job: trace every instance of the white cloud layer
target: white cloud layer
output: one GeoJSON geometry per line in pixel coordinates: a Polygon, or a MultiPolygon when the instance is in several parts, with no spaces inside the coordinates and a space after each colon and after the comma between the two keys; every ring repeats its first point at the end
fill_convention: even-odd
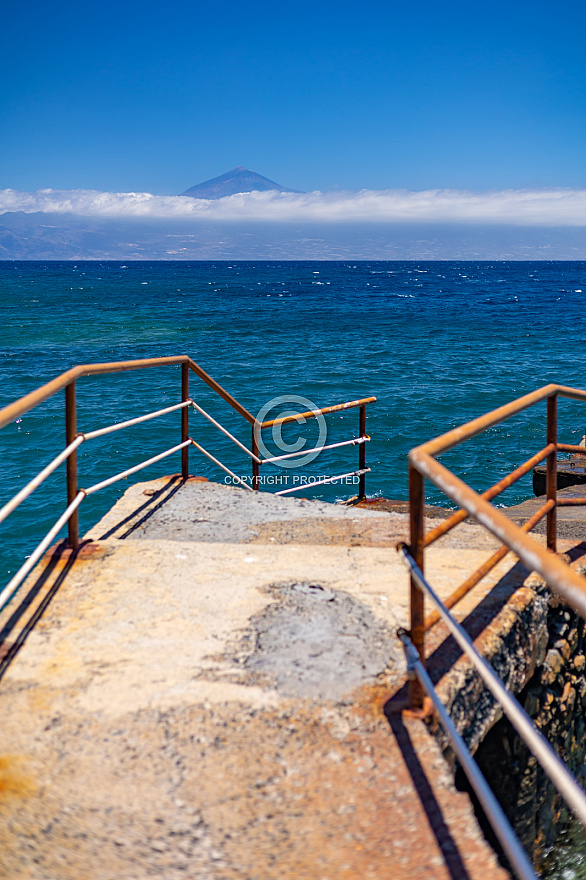
{"type": "Polygon", "coordinates": [[[399,190],[322,193],[318,191],[304,194],[269,192],[255,192],[230,196],[217,200],[194,199],[180,196],[158,196],[147,193],[117,193],[86,190],[63,190],[43,189],[30,194],[10,189],[0,190],[0,214],[7,211],[39,212],[69,214],[107,218],[123,217],[185,219],[232,222],[252,221],[279,222],[401,222],[492,223],[528,226],[586,226],[586,189],[557,189],[543,190],[509,190],[486,192],[447,190],[432,190],[416,192],[399,190]]]}

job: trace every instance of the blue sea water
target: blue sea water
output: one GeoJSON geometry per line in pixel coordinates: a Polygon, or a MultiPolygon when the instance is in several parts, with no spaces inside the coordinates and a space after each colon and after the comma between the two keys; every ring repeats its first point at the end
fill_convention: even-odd
{"type": "MultiPolygon", "coordinates": [[[[406,454],[411,447],[550,381],[585,387],[583,306],[586,289],[586,262],[533,262],[145,262],[0,262],[1,367],[0,406],[6,405],[75,364],[188,354],[254,414],[276,395],[298,394],[321,406],[372,395],[379,399],[368,411],[368,495],[407,499],[406,454]]],[[[78,430],[90,430],[180,401],[180,369],[174,367],[81,379],[78,383],[78,430]]],[[[486,488],[546,443],[544,403],[443,456],[442,460],[478,489],[486,488]]],[[[0,507],[64,446],[64,396],[62,392],[0,431],[0,507]]],[[[180,441],[180,415],[176,414],[91,441],[79,451],[80,486],[89,486],[180,441]]],[[[64,509],[65,475],[62,467],[0,527],[0,583],[5,583],[64,509]]],[[[191,434],[239,475],[250,475],[249,460],[209,423],[192,415],[191,434]]],[[[202,383],[191,378],[191,395],[245,443],[250,441],[250,427],[202,383]]],[[[351,471],[357,464],[356,448],[345,448],[322,454],[307,470],[315,476],[351,471]]],[[[86,499],[80,511],[82,533],[96,521],[129,484],[125,481],[86,499]]],[[[575,402],[560,403],[560,438],[579,443],[586,423],[586,407],[575,402]]],[[[357,435],[358,410],[333,415],[328,421],[328,443],[357,435]]],[[[224,473],[192,449],[191,472],[222,481],[224,473]]],[[[336,500],[355,491],[352,487],[329,486],[304,490],[303,496],[336,500]]],[[[501,498],[510,505],[532,495],[529,475],[501,498]]],[[[143,472],[144,478],[180,470],[178,455],[143,472]]],[[[426,488],[429,503],[450,504],[432,485],[426,488]]],[[[315,439],[314,423],[299,429],[315,439]]]]}
{"type": "MultiPolygon", "coordinates": [[[[413,446],[550,381],[585,387],[586,377],[582,354],[586,262],[131,262],[1,262],[0,267],[0,313],[2,320],[0,407],[8,403],[75,364],[188,354],[254,414],[277,394],[301,394],[320,407],[371,395],[378,401],[368,409],[368,494],[406,499],[406,453],[413,446]]],[[[78,384],[78,430],[90,430],[180,401],[180,368],[174,367],[82,379],[78,384]]],[[[477,488],[485,488],[545,443],[545,408],[543,404],[445,455],[442,460],[477,488]]],[[[64,437],[64,392],[0,431],[0,504],[4,503],[62,448],[64,437]]],[[[89,442],[80,452],[80,486],[93,484],[179,442],[179,415],[175,414],[89,442]]],[[[0,570],[6,577],[57,519],[65,496],[63,467],[1,526],[0,570]]],[[[251,474],[247,457],[202,418],[192,416],[192,434],[240,476],[251,474]]],[[[245,443],[250,443],[250,426],[196,378],[191,379],[191,394],[245,443]]],[[[347,472],[357,467],[357,449],[345,448],[322,454],[305,472],[317,476],[347,472]]],[[[128,485],[126,481],[86,499],[80,511],[82,531],[94,523],[128,485]]],[[[560,434],[567,442],[578,442],[586,425],[586,406],[564,401],[560,413],[560,434]]],[[[358,410],[328,418],[328,443],[357,435],[358,410]]],[[[195,450],[191,451],[191,471],[221,481],[226,475],[195,450]]],[[[336,500],[356,490],[336,485],[304,490],[303,495],[336,500]]],[[[501,498],[503,503],[514,504],[531,494],[530,475],[501,498]]],[[[144,477],[179,471],[179,455],[153,466],[144,477]]],[[[428,485],[428,502],[450,505],[438,490],[428,485]]],[[[311,442],[314,425],[299,429],[311,442]]]]}

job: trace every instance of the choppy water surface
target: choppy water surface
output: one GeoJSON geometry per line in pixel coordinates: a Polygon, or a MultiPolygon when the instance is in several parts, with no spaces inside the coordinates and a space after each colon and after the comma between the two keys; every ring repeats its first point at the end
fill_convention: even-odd
{"type": "MultiPolygon", "coordinates": [[[[406,499],[406,453],[411,447],[549,381],[586,387],[583,353],[586,263],[576,262],[478,263],[414,262],[153,263],[0,263],[0,303],[2,326],[0,405],[6,404],[77,363],[188,354],[255,414],[275,394],[301,394],[320,406],[371,395],[379,399],[369,410],[368,493],[406,499]]],[[[170,368],[85,379],[78,382],[79,428],[89,430],[179,401],[180,369],[170,368]]],[[[444,456],[443,460],[478,489],[491,484],[545,443],[545,405],[540,406],[444,456]]],[[[1,471],[0,504],[4,503],[62,447],[64,438],[63,392],[0,432],[1,471]]],[[[107,436],[84,447],[80,455],[80,485],[89,486],[179,441],[179,414],[161,421],[107,436]]],[[[3,525],[0,565],[4,583],[62,511],[66,482],[62,468],[3,525]]],[[[241,475],[251,472],[246,458],[202,418],[192,418],[192,434],[241,475]]],[[[192,395],[248,444],[250,427],[200,383],[192,379],[192,395]]],[[[128,484],[124,483],[87,498],[81,509],[82,531],[94,523],[128,484]]],[[[586,407],[564,402],[560,414],[561,437],[576,443],[584,432],[586,407]]],[[[356,450],[341,449],[315,461],[308,470],[315,475],[348,471],[356,465],[356,450]]],[[[357,410],[329,420],[329,442],[349,437],[358,430],[357,410]]],[[[192,450],[192,471],[220,481],[224,473],[192,450]]],[[[529,476],[502,498],[509,505],[531,494],[529,476]]],[[[153,466],[147,476],[178,471],[178,457],[153,466]]],[[[328,487],[303,493],[332,500],[341,496],[340,488],[328,487]]],[[[445,505],[442,493],[428,486],[428,501],[445,505]]],[[[565,861],[560,877],[581,877],[565,861]]]]}
{"type": "MultiPolygon", "coordinates": [[[[585,387],[582,353],[586,263],[419,263],[379,262],[339,263],[292,262],[274,263],[0,263],[0,302],[2,329],[0,404],[7,403],[75,364],[187,353],[255,414],[275,394],[301,394],[321,406],[370,395],[379,399],[369,410],[368,493],[406,499],[406,454],[410,447],[551,380],[585,387]]],[[[179,368],[83,379],[78,384],[79,428],[89,430],[179,401],[179,368]]],[[[442,458],[476,487],[485,487],[544,444],[544,404],[442,458]]],[[[4,502],[62,447],[63,439],[63,392],[0,432],[2,471],[0,501],[4,502]]],[[[80,453],[80,484],[88,486],[179,441],[179,413],[165,419],[90,442],[80,453]]],[[[2,571],[11,570],[55,520],[65,491],[62,469],[3,526],[2,571]]],[[[246,457],[202,418],[192,418],[193,430],[209,449],[243,476],[251,472],[246,457]]],[[[248,444],[250,427],[197,380],[191,380],[192,394],[248,444]]],[[[356,466],[357,450],[341,450],[324,455],[308,468],[315,475],[347,471],[356,466]]],[[[578,442],[586,422],[586,408],[571,402],[561,405],[561,433],[566,440],[578,442]]],[[[88,527],[126,486],[122,484],[86,499],[81,510],[82,528],[88,527]]],[[[349,437],[358,429],[358,411],[329,418],[329,442],[349,437]]],[[[192,450],[192,471],[221,481],[225,474],[192,450]]],[[[502,499],[513,504],[531,493],[529,476],[502,499]]],[[[337,487],[326,487],[303,493],[334,500],[344,494],[337,487]]],[[[179,470],[177,458],[155,465],[150,475],[179,470]]],[[[429,501],[447,503],[440,492],[429,486],[429,501]]]]}

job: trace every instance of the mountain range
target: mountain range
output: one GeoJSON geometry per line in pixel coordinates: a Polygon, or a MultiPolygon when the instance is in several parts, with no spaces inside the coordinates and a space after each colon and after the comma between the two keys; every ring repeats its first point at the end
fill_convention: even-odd
{"type": "MultiPolygon", "coordinates": [[[[76,213],[73,206],[68,210],[6,210],[0,214],[0,260],[360,260],[586,260],[586,229],[581,226],[525,226],[512,223],[420,222],[381,220],[367,215],[359,221],[344,219],[343,214],[329,219],[286,220],[286,213],[276,222],[245,214],[238,216],[238,201],[231,216],[230,201],[224,206],[188,205],[184,216],[126,215],[123,210],[117,215],[76,213]]],[[[252,171],[239,165],[229,172],[191,187],[180,196],[201,200],[217,200],[242,193],[298,193],[252,171]]]]}
{"type": "Polygon", "coordinates": [[[178,195],[201,199],[219,199],[227,196],[255,191],[273,191],[289,193],[297,193],[301,191],[287,188],[259,174],[241,166],[237,167],[217,177],[195,185],[186,190],[178,195]]]}

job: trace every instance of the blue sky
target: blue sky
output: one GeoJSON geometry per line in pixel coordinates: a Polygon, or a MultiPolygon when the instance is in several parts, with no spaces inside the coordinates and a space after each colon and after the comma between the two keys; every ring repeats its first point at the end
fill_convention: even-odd
{"type": "Polygon", "coordinates": [[[586,187],[586,5],[582,2],[494,2],[476,5],[469,2],[298,2],[294,4],[210,2],[42,2],[9,5],[3,10],[0,115],[0,187],[29,191],[40,188],[144,191],[166,196],[241,164],[293,188],[304,190],[410,189],[451,188],[478,190],[511,188],[586,187]]]}

